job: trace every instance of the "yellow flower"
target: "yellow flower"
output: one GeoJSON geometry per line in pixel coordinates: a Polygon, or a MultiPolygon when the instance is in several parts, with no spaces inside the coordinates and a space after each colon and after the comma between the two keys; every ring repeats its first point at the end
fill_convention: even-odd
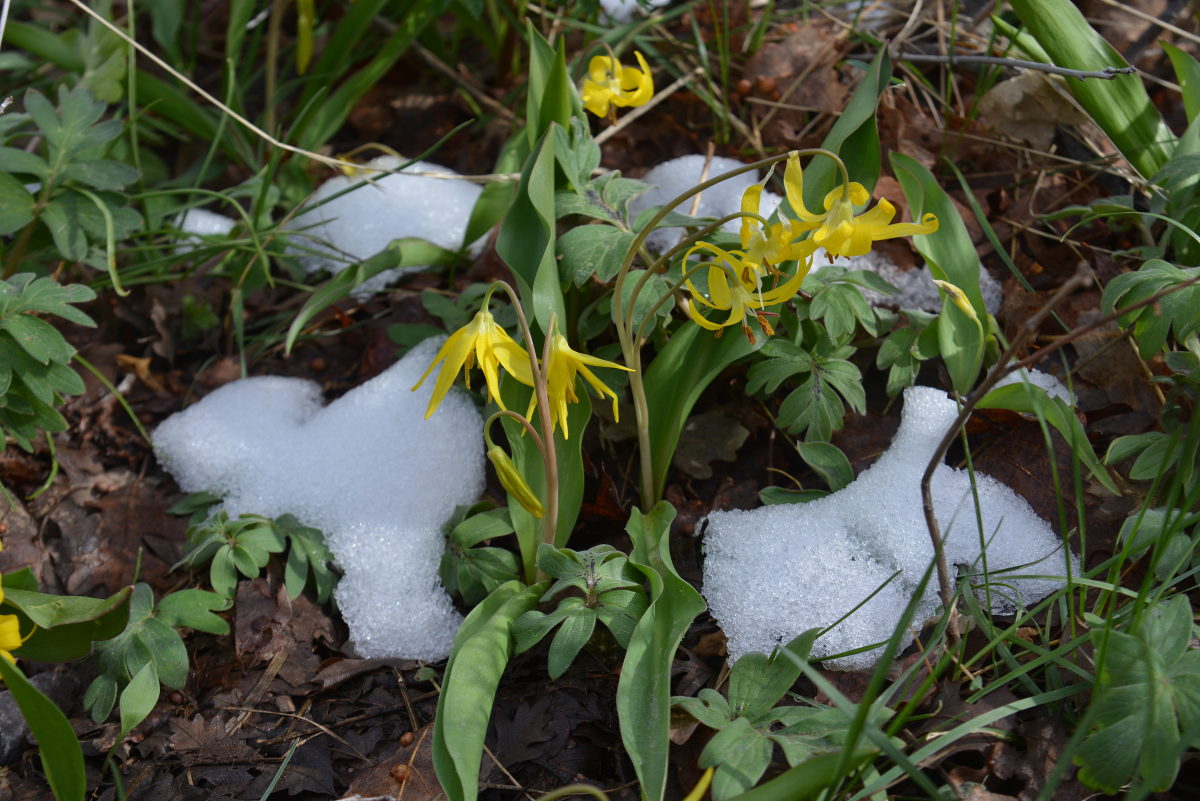
{"type": "MultiPolygon", "coordinates": [[[[0,615],[0,656],[11,662],[15,662],[14,658],[11,653],[22,645],[24,641],[20,633],[19,620],[15,614],[0,615]]],[[[0,603],[4,597],[2,584],[0,584],[0,603]]]]}
{"type": "Polygon", "coordinates": [[[425,417],[430,417],[445,397],[460,369],[467,371],[466,379],[469,385],[469,371],[477,361],[484,374],[490,398],[504,409],[499,390],[499,367],[503,368],[518,381],[532,386],[532,374],[527,352],[497,324],[485,305],[469,323],[449,336],[422,377],[412,389],[417,390],[437,364],[442,364],[425,417]]]}
{"type": "Polygon", "coordinates": [[[636,50],[634,54],[641,68],[625,67],[613,57],[597,55],[589,61],[588,74],[582,85],[582,99],[585,108],[596,116],[605,117],[609,114],[610,104],[621,107],[636,107],[644,104],[652,97],[654,90],[650,68],[642,54],[636,50]]]}
{"type": "MultiPolygon", "coordinates": [[[[807,241],[793,242],[797,232],[793,232],[791,219],[768,225],[751,216],[744,216],[741,221],[740,238],[743,253],[741,260],[744,268],[749,268],[749,275],[743,281],[753,278],[755,288],[761,288],[761,280],[769,272],[778,272],[775,267],[782,262],[806,258],[814,248],[807,241]]],[[[760,183],[748,187],[743,194],[741,204],[742,212],[749,215],[758,215],[764,185],[760,183]]]]}
{"type": "Polygon", "coordinates": [[[825,211],[819,215],[811,212],[804,206],[802,174],[797,155],[789,158],[785,173],[785,185],[788,202],[799,219],[798,230],[815,230],[810,241],[822,247],[832,256],[850,257],[863,255],[870,252],[873,241],[912,235],[934,233],[938,228],[938,218],[930,212],[925,215],[920,223],[890,224],[896,213],[895,207],[882,197],[876,206],[860,215],[855,215],[855,207],[869,203],[870,195],[862,184],[854,181],[836,188],[826,195],[823,204],[825,211]]]}
{"type": "Polygon", "coordinates": [[[20,633],[18,617],[14,614],[0,615],[0,656],[11,662],[15,661],[11,653],[22,645],[24,640],[20,633]]]}
{"type": "MultiPolygon", "coordinates": [[[[587,365],[631,371],[631,369],[612,362],[583,354],[571,349],[565,337],[556,332],[553,336],[548,359],[543,368],[546,378],[551,420],[551,433],[555,426],[561,424],[564,439],[569,438],[567,408],[567,402],[577,402],[578,397],[575,391],[577,376],[581,375],[600,397],[608,396],[612,398],[614,420],[618,417],[617,395],[588,369],[587,365]]],[[[536,394],[531,400],[525,416],[531,419],[536,403],[536,394]]]]}
{"type": "Polygon", "coordinates": [[[752,280],[746,280],[753,272],[753,268],[744,262],[742,253],[738,251],[726,251],[702,240],[689,250],[684,259],[685,272],[693,251],[707,250],[717,257],[709,265],[707,275],[707,293],[702,293],[689,278],[687,285],[694,301],[688,308],[689,316],[700,326],[715,331],[731,325],[741,325],[749,341],[754,342],[753,332],[746,320],[747,315],[753,315],[769,337],[775,332],[767,319],[766,308],[786,301],[797,293],[811,265],[811,257],[806,257],[793,275],[778,287],[765,291],[752,280]],[[711,322],[700,313],[698,304],[717,310],[729,310],[729,316],[722,322],[711,322]]]}

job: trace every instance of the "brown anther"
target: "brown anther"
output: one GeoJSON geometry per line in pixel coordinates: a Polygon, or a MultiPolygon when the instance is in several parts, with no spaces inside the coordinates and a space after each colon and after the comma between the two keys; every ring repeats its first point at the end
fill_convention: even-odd
{"type": "Polygon", "coordinates": [[[743,323],[743,331],[750,345],[754,345],[756,341],[754,334],[751,328],[748,324],[743,323]]]}
{"type": "MultiPolygon", "coordinates": [[[[757,319],[765,334],[769,337],[774,336],[775,332],[773,328],[767,320],[766,318],[766,314],[762,312],[756,312],[757,319]]],[[[753,345],[753,340],[750,341],[753,345]]]]}

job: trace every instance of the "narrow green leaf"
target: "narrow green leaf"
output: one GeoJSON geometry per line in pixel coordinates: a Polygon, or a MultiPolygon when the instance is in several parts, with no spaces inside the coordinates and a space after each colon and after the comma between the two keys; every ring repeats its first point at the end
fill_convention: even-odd
{"type": "Polygon", "coordinates": [[[392,241],[385,249],[361,262],[343,269],[310,295],[289,327],[285,340],[285,352],[289,354],[296,340],[315,316],[336,302],[349,296],[354,289],[376,275],[389,269],[417,265],[439,265],[451,263],[455,257],[454,253],[439,247],[425,240],[416,238],[405,238],[392,241]]]}
{"type": "Polygon", "coordinates": [[[4,172],[0,172],[0,236],[5,236],[13,233],[32,221],[34,217],[33,213],[35,202],[33,195],[16,179],[4,172]]]}
{"type": "MultiPolygon", "coordinates": [[[[1113,80],[1090,80],[1067,79],[1067,87],[1137,171],[1147,178],[1159,170],[1169,157],[1174,146],[1175,138],[1148,94],[1140,77],[1135,74],[1120,76],[1113,80]]],[[[1068,0],[1011,0],[1010,5],[1025,26],[1057,66],[1081,70],[1101,70],[1107,67],[1124,67],[1126,63],[1119,53],[1091,27],[1076,4],[1068,0]]]]}
{"type": "Polygon", "coordinates": [[[848,772],[853,771],[877,755],[877,751],[873,749],[858,749],[847,757],[839,752],[816,756],[747,792],[734,797],[733,801],[790,801],[817,797],[821,790],[842,779],[848,772]]]}
{"type": "Polygon", "coordinates": [[[555,315],[561,327],[567,320],[557,261],[555,257],[555,139],[553,130],[548,130],[540,139],[524,166],[516,196],[500,228],[496,246],[497,252],[509,267],[517,281],[520,299],[544,334],[548,329],[550,318],[555,315]]]}
{"type": "Polygon", "coordinates": [[[438,703],[433,739],[433,760],[438,779],[449,801],[473,801],[477,796],[484,741],[496,690],[513,649],[511,629],[516,619],[533,607],[548,585],[544,582],[527,588],[514,581],[505,583],[496,589],[466,617],[456,636],[446,668],[438,703]]]}
{"type": "Polygon", "coordinates": [[[734,330],[719,338],[698,326],[689,324],[676,332],[658,354],[647,370],[644,379],[651,437],[652,462],[654,467],[654,498],[661,498],[672,457],[684,426],[700,394],[727,366],[760,348],[768,338],[760,335],[753,344],[734,330]]]}
{"type": "MultiPolygon", "coordinates": [[[[872,191],[877,181],[881,170],[876,111],[879,99],[888,86],[891,78],[891,63],[886,48],[881,48],[837,120],[823,141],[821,147],[838,154],[846,164],[852,181],[857,181],[872,191]]],[[[804,171],[804,202],[809,209],[822,210],[825,195],[836,186],[841,184],[841,175],[836,165],[826,157],[816,156],[806,165],[804,171]]]]}
{"type": "Polygon", "coordinates": [[[660,501],[647,516],[635,508],[626,529],[634,542],[630,565],[643,574],[650,586],[650,605],[639,621],[629,643],[617,690],[617,703],[622,739],[641,783],[642,798],[648,801],[661,801],[666,791],[669,745],[671,690],[671,670],[676,650],[693,619],[706,608],[703,597],[674,570],[669,551],[669,529],[676,512],[670,504],[660,501]]]}
{"type": "Polygon", "coordinates": [[[1059,398],[1051,398],[1042,388],[1031,385],[1010,384],[991,391],[979,401],[978,409],[1001,408],[1019,412],[1034,414],[1044,419],[1060,433],[1070,446],[1073,454],[1077,455],[1095,479],[1107,490],[1115,495],[1120,495],[1119,490],[1095,453],[1079,420],[1069,405],[1059,398]]]}
{"type": "Polygon", "coordinates": [[[17,666],[0,657],[0,675],[15,700],[39,747],[43,769],[51,789],[58,801],[82,801],[86,790],[86,780],[82,750],[66,717],[58,707],[30,683],[17,666]]]}

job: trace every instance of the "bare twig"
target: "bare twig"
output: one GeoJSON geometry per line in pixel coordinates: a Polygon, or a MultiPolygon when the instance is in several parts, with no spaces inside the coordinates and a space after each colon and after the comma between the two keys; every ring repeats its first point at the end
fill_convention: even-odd
{"type": "Polygon", "coordinates": [[[1112,80],[1121,75],[1131,75],[1137,73],[1137,68],[1133,66],[1117,67],[1109,66],[1099,70],[1090,71],[1065,68],[1049,63],[1002,57],[975,55],[945,54],[902,53],[895,56],[897,61],[908,61],[916,63],[975,64],[993,65],[1035,70],[1047,73],[1080,79],[1095,78],[1105,80],[1112,80]]]}
{"type": "Polygon", "coordinates": [[[461,87],[470,94],[482,105],[504,120],[511,122],[515,119],[513,112],[488,94],[466,75],[453,69],[434,54],[418,42],[414,41],[411,45],[417,54],[431,66],[461,87]]]}
{"type": "MultiPolygon", "coordinates": [[[[931,491],[932,475],[944,459],[945,453],[978,403],[1005,376],[1038,363],[1058,350],[1085,335],[1137,309],[1155,304],[1164,297],[1200,282],[1200,275],[1165,288],[1138,302],[1129,304],[1068,333],[1023,359],[1013,361],[1014,355],[1031,339],[1048,315],[1072,293],[1090,283],[1090,271],[1082,263],[1075,274],[1059,288],[1041,309],[1026,321],[985,378],[964,401],[956,418],[943,437],[924,471],[921,482],[923,509],[936,557],[940,593],[944,608],[950,612],[953,593],[948,566],[944,553],[940,527],[934,513],[931,491]]],[[[952,621],[948,631],[952,640],[958,637],[957,625],[952,621]]]]}
{"type": "MultiPolygon", "coordinates": [[[[1074,275],[1062,285],[1041,309],[1027,320],[989,373],[963,403],[955,420],[942,437],[923,473],[921,483],[923,510],[935,553],[940,594],[946,613],[953,615],[954,592],[939,525],[935,514],[931,489],[932,477],[938,466],[942,464],[946,452],[977,404],[1003,377],[1018,368],[1007,364],[1035,333],[1051,311],[1071,294],[1091,282],[1090,271],[1082,264],[1074,275]]],[[[952,642],[957,640],[960,633],[953,617],[947,631],[952,642]]]]}

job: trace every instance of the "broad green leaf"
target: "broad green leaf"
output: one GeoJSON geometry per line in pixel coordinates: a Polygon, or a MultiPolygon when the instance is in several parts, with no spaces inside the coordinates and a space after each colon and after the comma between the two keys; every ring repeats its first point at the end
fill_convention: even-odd
{"type": "Polygon", "coordinates": [[[38,744],[43,768],[50,788],[58,801],[83,801],[86,789],[86,780],[82,750],[68,720],[58,707],[29,682],[17,666],[0,657],[0,676],[15,701],[38,744]]]}
{"type": "Polygon", "coordinates": [[[121,740],[135,727],[145,720],[156,704],[160,695],[160,683],[153,661],[147,661],[135,674],[120,694],[120,730],[117,739],[121,740]]]}
{"type": "Polygon", "coordinates": [[[66,341],[54,326],[29,314],[13,314],[0,320],[0,326],[12,336],[30,356],[42,364],[48,365],[54,362],[68,362],[76,351],[66,341]]]}
{"type": "Polygon", "coordinates": [[[70,193],[64,193],[47,203],[42,212],[40,219],[50,232],[56,247],[64,258],[75,261],[81,261],[87,256],[88,248],[85,232],[79,217],[79,204],[70,193]]]}
{"type": "Polygon", "coordinates": [[[37,155],[20,149],[6,146],[0,146],[0,174],[7,173],[20,173],[33,176],[40,181],[44,181],[48,173],[48,166],[43,158],[37,155]]]}
{"type": "MultiPolygon", "coordinates": [[[[83,303],[96,299],[96,293],[91,288],[81,284],[60,285],[51,277],[39,277],[29,282],[21,289],[19,297],[14,306],[9,307],[9,311],[27,311],[58,316],[80,325],[95,328],[95,322],[87,315],[70,304],[83,303]]],[[[9,283],[24,278],[33,278],[30,273],[16,275],[9,279],[9,283]]]]}
{"type": "Polygon", "coordinates": [[[1110,630],[1093,697],[1096,728],[1077,750],[1075,760],[1080,766],[1080,780],[1113,795],[1131,780],[1140,780],[1148,790],[1165,791],[1173,784],[1182,754],[1195,744],[1181,737],[1183,731],[1194,741],[1200,722],[1200,652],[1189,647],[1193,629],[1191,608],[1186,596],[1180,595],[1151,607],[1133,632],[1110,630]]]}
{"type": "Polygon", "coordinates": [[[518,185],[516,181],[492,181],[485,185],[472,210],[463,238],[464,243],[473,243],[480,237],[488,233],[506,214],[514,198],[518,185]]]}
{"type": "Polygon", "coordinates": [[[513,526],[507,509],[500,508],[486,511],[466,518],[453,529],[450,534],[450,540],[458,546],[466,548],[476,545],[482,541],[507,535],[513,532],[513,526]]]}
{"type": "Polygon", "coordinates": [[[749,653],[739,659],[731,669],[729,684],[729,701],[732,716],[743,716],[754,721],[770,712],[799,677],[801,670],[799,666],[808,656],[820,630],[814,629],[802,633],[769,656],[759,653],[749,653]]]}
{"type": "Polygon", "coordinates": [[[288,552],[285,568],[285,585],[291,598],[295,598],[303,591],[311,575],[316,593],[316,601],[322,604],[326,602],[337,582],[337,577],[329,567],[335,557],[325,544],[324,535],[317,529],[302,525],[293,515],[285,514],[274,521],[274,528],[286,537],[288,542],[288,552]]]}
{"type": "Polygon", "coordinates": [[[55,596],[9,587],[6,580],[4,605],[15,610],[22,622],[22,630],[27,633],[27,639],[13,652],[17,656],[45,662],[65,662],[85,656],[91,651],[93,642],[111,639],[121,633],[128,621],[130,589],[125,588],[107,599],[95,599],[82,596],[55,596]],[[51,625],[33,628],[35,617],[51,625]]]}
{"type": "MultiPolygon", "coordinates": [[[[980,262],[967,230],[952,201],[928,169],[911,157],[893,152],[890,157],[894,172],[907,198],[914,220],[930,212],[937,216],[940,225],[936,232],[912,238],[914,246],[925,259],[934,278],[952,283],[966,295],[978,321],[988,320],[979,280],[980,262]]],[[[941,352],[951,376],[954,387],[961,394],[967,394],[973,385],[981,367],[985,351],[986,323],[977,322],[948,300],[943,305],[937,336],[941,352]]]]}
{"type": "Polygon", "coordinates": [[[854,480],[853,470],[846,456],[840,449],[828,442],[818,441],[797,441],[796,446],[801,457],[829,486],[831,491],[839,491],[854,480]]]}
{"type": "Polygon", "coordinates": [[[188,653],[180,636],[171,626],[154,616],[144,621],[139,637],[150,650],[153,656],[156,672],[161,683],[174,689],[182,689],[187,680],[188,670],[188,653]]]}
{"type": "Polygon", "coordinates": [[[0,236],[4,236],[14,233],[33,220],[35,200],[32,194],[16,179],[4,172],[0,172],[0,236]]]}
{"type": "Polygon", "coordinates": [[[68,179],[78,181],[100,190],[118,190],[137,180],[139,176],[138,170],[119,162],[106,159],[89,159],[74,161],[67,165],[63,175],[68,179]]]}
{"type": "Polygon", "coordinates": [[[105,672],[96,677],[86,690],[83,700],[84,707],[88,710],[93,722],[98,724],[106,720],[116,703],[118,687],[116,680],[110,673],[105,672]]]}
{"type": "MultiPolygon", "coordinates": [[[[559,509],[556,527],[555,546],[564,546],[574,528],[582,503],[585,481],[582,456],[582,443],[591,417],[591,400],[583,381],[579,380],[576,389],[577,401],[568,405],[568,427],[572,437],[564,440],[561,427],[556,427],[554,435],[559,486],[559,509]]],[[[540,452],[520,424],[505,416],[501,421],[509,442],[512,459],[536,497],[545,499],[545,474],[540,452]]],[[[526,581],[532,581],[538,543],[542,541],[543,521],[534,517],[511,496],[507,507],[517,536],[523,564],[527,569],[526,581]]],[[[506,376],[500,384],[506,407],[525,413],[533,390],[506,376]]],[[[535,413],[532,423],[541,430],[535,413]]]]}
{"type": "Polygon", "coordinates": [[[558,240],[557,249],[561,257],[562,279],[581,287],[593,278],[605,285],[615,277],[634,238],[633,232],[621,231],[610,225],[597,224],[578,226],[569,230],[558,240]]]}
{"type": "Polygon", "coordinates": [[[529,75],[527,87],[526,132],[530,146],[536,150],[538,141],[556,124],[560,129],[570,129],[572,116],[582,116],[566,67],[564,38],[560,37],[554,50],[533,25],[532,21],[526,19],[526,38],[529,43],[529,75]]]}
{"type": "Polygon", "coordinates": [[[548,674],[552,680],[558,679],[567,669],[590,638],[594,630],[597,618],[596,610],[585,606],[579,606],[565,617],[550,645],[548,657],[548,674]]]}
{"type": "Polygon", "coordinates": [[[528,588],[513,580],[497,588],[467,616],[457,634],[446,667],[438,703],[433,739],[433,760],[438,779],[449,801],[473,801],[477,796],[484,741],[496,690],[513,649],[511,629],[515,620],[535,605],[547,586],[545,582],[528,588]]]}
{"type": "Polygon", "coordinates": [[[693,619],[706,608],[703,597],[674,570],[669,551],[669,530],[676,511],[667,502],[659,502],[647,516],[635,508],[631,514],[627,530],[633,542],[630,564],[642,573],[650,586],[650,605],[639,621],[629,642],[617,689],[617,704],[622,739],[641,784],[642,798],[648,801],[661,801],[666,789],[669,749],[671,690],[671,670],[676,650],[693,619]]]}
{"type": "Polygon", "coordinates": [[[225,597],[232,598],[236,590],[237,578],[237,572],[234,561],[233,550],[230,546],[226,545],[219,548],[214,555],[210,567],[210,581],[215,591],[225,597]]]}
{"type": "Polygon", "coordinates": [[[212,634],[221,635],[228,634],[230,629],[227,621],[213,613],[217,611],[224,611],[232,607],[232,600],[212,592],[198,589],[183,589],[171,593],[163,597],[159,602],[156,609],[156,618],[170,627],[185,627],[212,634]]]}
{"type": "Polygon", "coordinates": [[[107,618],[115,612],[127,609],[131,595],[131,588],[126,587],[106,599],[99,599],[83,596],[58,596],[11,587],[6,580],[3,604],[17,609],[42,628],[53,628],[59,626],[104,620],[106,627],[112,624],[107,618]]]}
{"type": "Polygon", "coordinates": [[[1180,85],[1186,116],[1189,123],[1193,122],[1200,111],[1200,63],[1191,55],[1171,43],[1163,41],[1160,45],[1170,58],[1177,80],[1180,85]]]}
{"type": "Polygon", "coordinates": [[[745,792],[755,785],[770,765],[773,745],[766,735],[759,731],[745,717],[738,717],[719,730],[711,739],[701,754],[699,762],[700,767],[717,767],[712,782],[712,798],[716,801],[724,801],[745,792]]]}

